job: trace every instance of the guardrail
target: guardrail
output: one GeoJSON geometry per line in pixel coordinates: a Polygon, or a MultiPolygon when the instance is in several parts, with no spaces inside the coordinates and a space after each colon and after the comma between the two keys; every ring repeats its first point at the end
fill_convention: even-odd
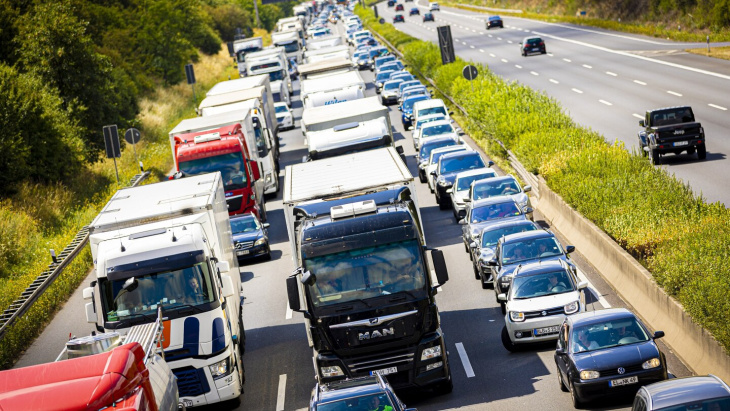
{"type": "MultiPolygon", "coordinates": [[[[88,240],[89,234],[88,226],[84,226],[78,232],[72,241],[61,251],[56,260],[31,283],[11,305],[0,314],[0,338],[2,338],[12,324],[19,318],[26,313],[51,284],[56,280],[63,270],[78,254],[83,248],[88,240]]],[[[128,186],[133,187],[139,184],[143,181],[151,174],[148,170],[132,177],[129,182],[128,186]]]]}

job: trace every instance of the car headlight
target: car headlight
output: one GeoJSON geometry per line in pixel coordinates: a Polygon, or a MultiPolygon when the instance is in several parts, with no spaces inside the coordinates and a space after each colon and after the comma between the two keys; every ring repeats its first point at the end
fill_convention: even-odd
{"type": "Polygon", "coordinates": [[[257,246],[262,245],[266,243],[266,239],[264,238],[262,238],[255,241],[254,246],[257,246]]]}
{"type": "Polygon", "coordinates": [[[344,376],[344,374],[342,370],[339,366],[325,366],[320,368],[320,371],[323,377],[331,377],[344,376]]]}
{"type": "Polygon", "coordinates": [[[230,367],[230,357],[229,357],[214,364],[209,366],[210,372],[213,379],[218,379],[227,376],[230,372],[232,367],[230,367]]]}
{"type": "Polygon", "coordinates": [[[642,364],[642,368],[645,369],[657,368],[661,365],[661,361],[657,358],[656,357],[646,361],[642,364]]]}
{"type": "Polygon", "coordinates": [[[525,319],[524,313],[522,312],[514,312],[510,311],[509,316],[510,314],[510,319],[514,322],[523,322],[525,319]]]}
{"type": "Polygon", "coordinates": [[[571,314],[575,313],[579,310],[580,306],[579,301],[575,301],[571,303],[564,306],[564,310],[565,314],[571,314]]]}
{"type": "Polygon", "coordinates": [[[510,281],[511,283],[511,278],[508,276],[503,276],[502,278],[501,276],[500,282],[504,285],[509,285],[510,281]]]}
{"type": "Polygon", "coordinates": [[[432,347],[428,348],[427,348],[422,351],[421,360],[422,361],[438,357],[441,357],[442,354],[440,345],[432,347]]]}
{"type": "Polygon", "coordinates": [[[581,371],[580,374],[580,379],[583,380],[589,380],[599,378],[600,375],[598,371],[581,371]]]}

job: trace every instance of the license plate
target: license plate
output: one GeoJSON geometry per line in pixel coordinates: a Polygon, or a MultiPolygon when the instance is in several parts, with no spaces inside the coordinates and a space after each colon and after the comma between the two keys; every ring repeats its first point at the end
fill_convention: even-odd
{"type": "Polygon", "coordinates": [[[249,254],[250,250],[239,250],[241,251],[237,251],[237,255],[245,255],[249,254]]]}
{"type": "Polygon", "coordinates": [[[638,383],[638,377],[634,376],[632,377],[628,377],[609,381],[609,385],[610,387],[614,387],[632,384],[638,383]]]}
{"type": "Polygon", "coordinates": [[[373,371],[370,372],[370,375],[376,375],[374,374],[384,375],[393,374],[397,372],[397,367],[391,367],[387,368],[373,371]]]}
{"type": "Polygon", "coordinates": [[[559,327],[561,326],[555,325],[557,326],[553,326],[535,329],[533,331],[535,336],[539,336],[547,334],[558,333],[559,331],[559,327]]]}
{"type": "Polygon", "coordinates": [[[673,143],[673,146],[684,146],[688,145],[688,141],[678,141],[673,143]]]}

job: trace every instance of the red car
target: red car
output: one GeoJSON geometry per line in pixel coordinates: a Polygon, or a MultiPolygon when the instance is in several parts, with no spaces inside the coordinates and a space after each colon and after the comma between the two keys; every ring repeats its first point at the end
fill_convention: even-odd
{"type": "Polygon", "coordinates": [[[404,11],[404,6],[401,4],[396,4],[395,9],[395,11],[404,11]]]}
{"type": "Polygon", "coordinates": [[[396,14],[393,19],[393,23],[401,22],[405,22],[404,16],[401,14],[396,14]]]}

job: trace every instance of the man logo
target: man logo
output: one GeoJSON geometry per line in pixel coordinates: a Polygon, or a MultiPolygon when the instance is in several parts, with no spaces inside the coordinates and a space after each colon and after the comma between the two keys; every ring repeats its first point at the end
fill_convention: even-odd
{"type": "Polygon", "coordinates": [[[363,341],[383,337],[390,335],[394,335],[394,327],[386,328],[379,331],[377,330],[370,332],[359,333],[358,336],[359,341],[363,341]]]}

